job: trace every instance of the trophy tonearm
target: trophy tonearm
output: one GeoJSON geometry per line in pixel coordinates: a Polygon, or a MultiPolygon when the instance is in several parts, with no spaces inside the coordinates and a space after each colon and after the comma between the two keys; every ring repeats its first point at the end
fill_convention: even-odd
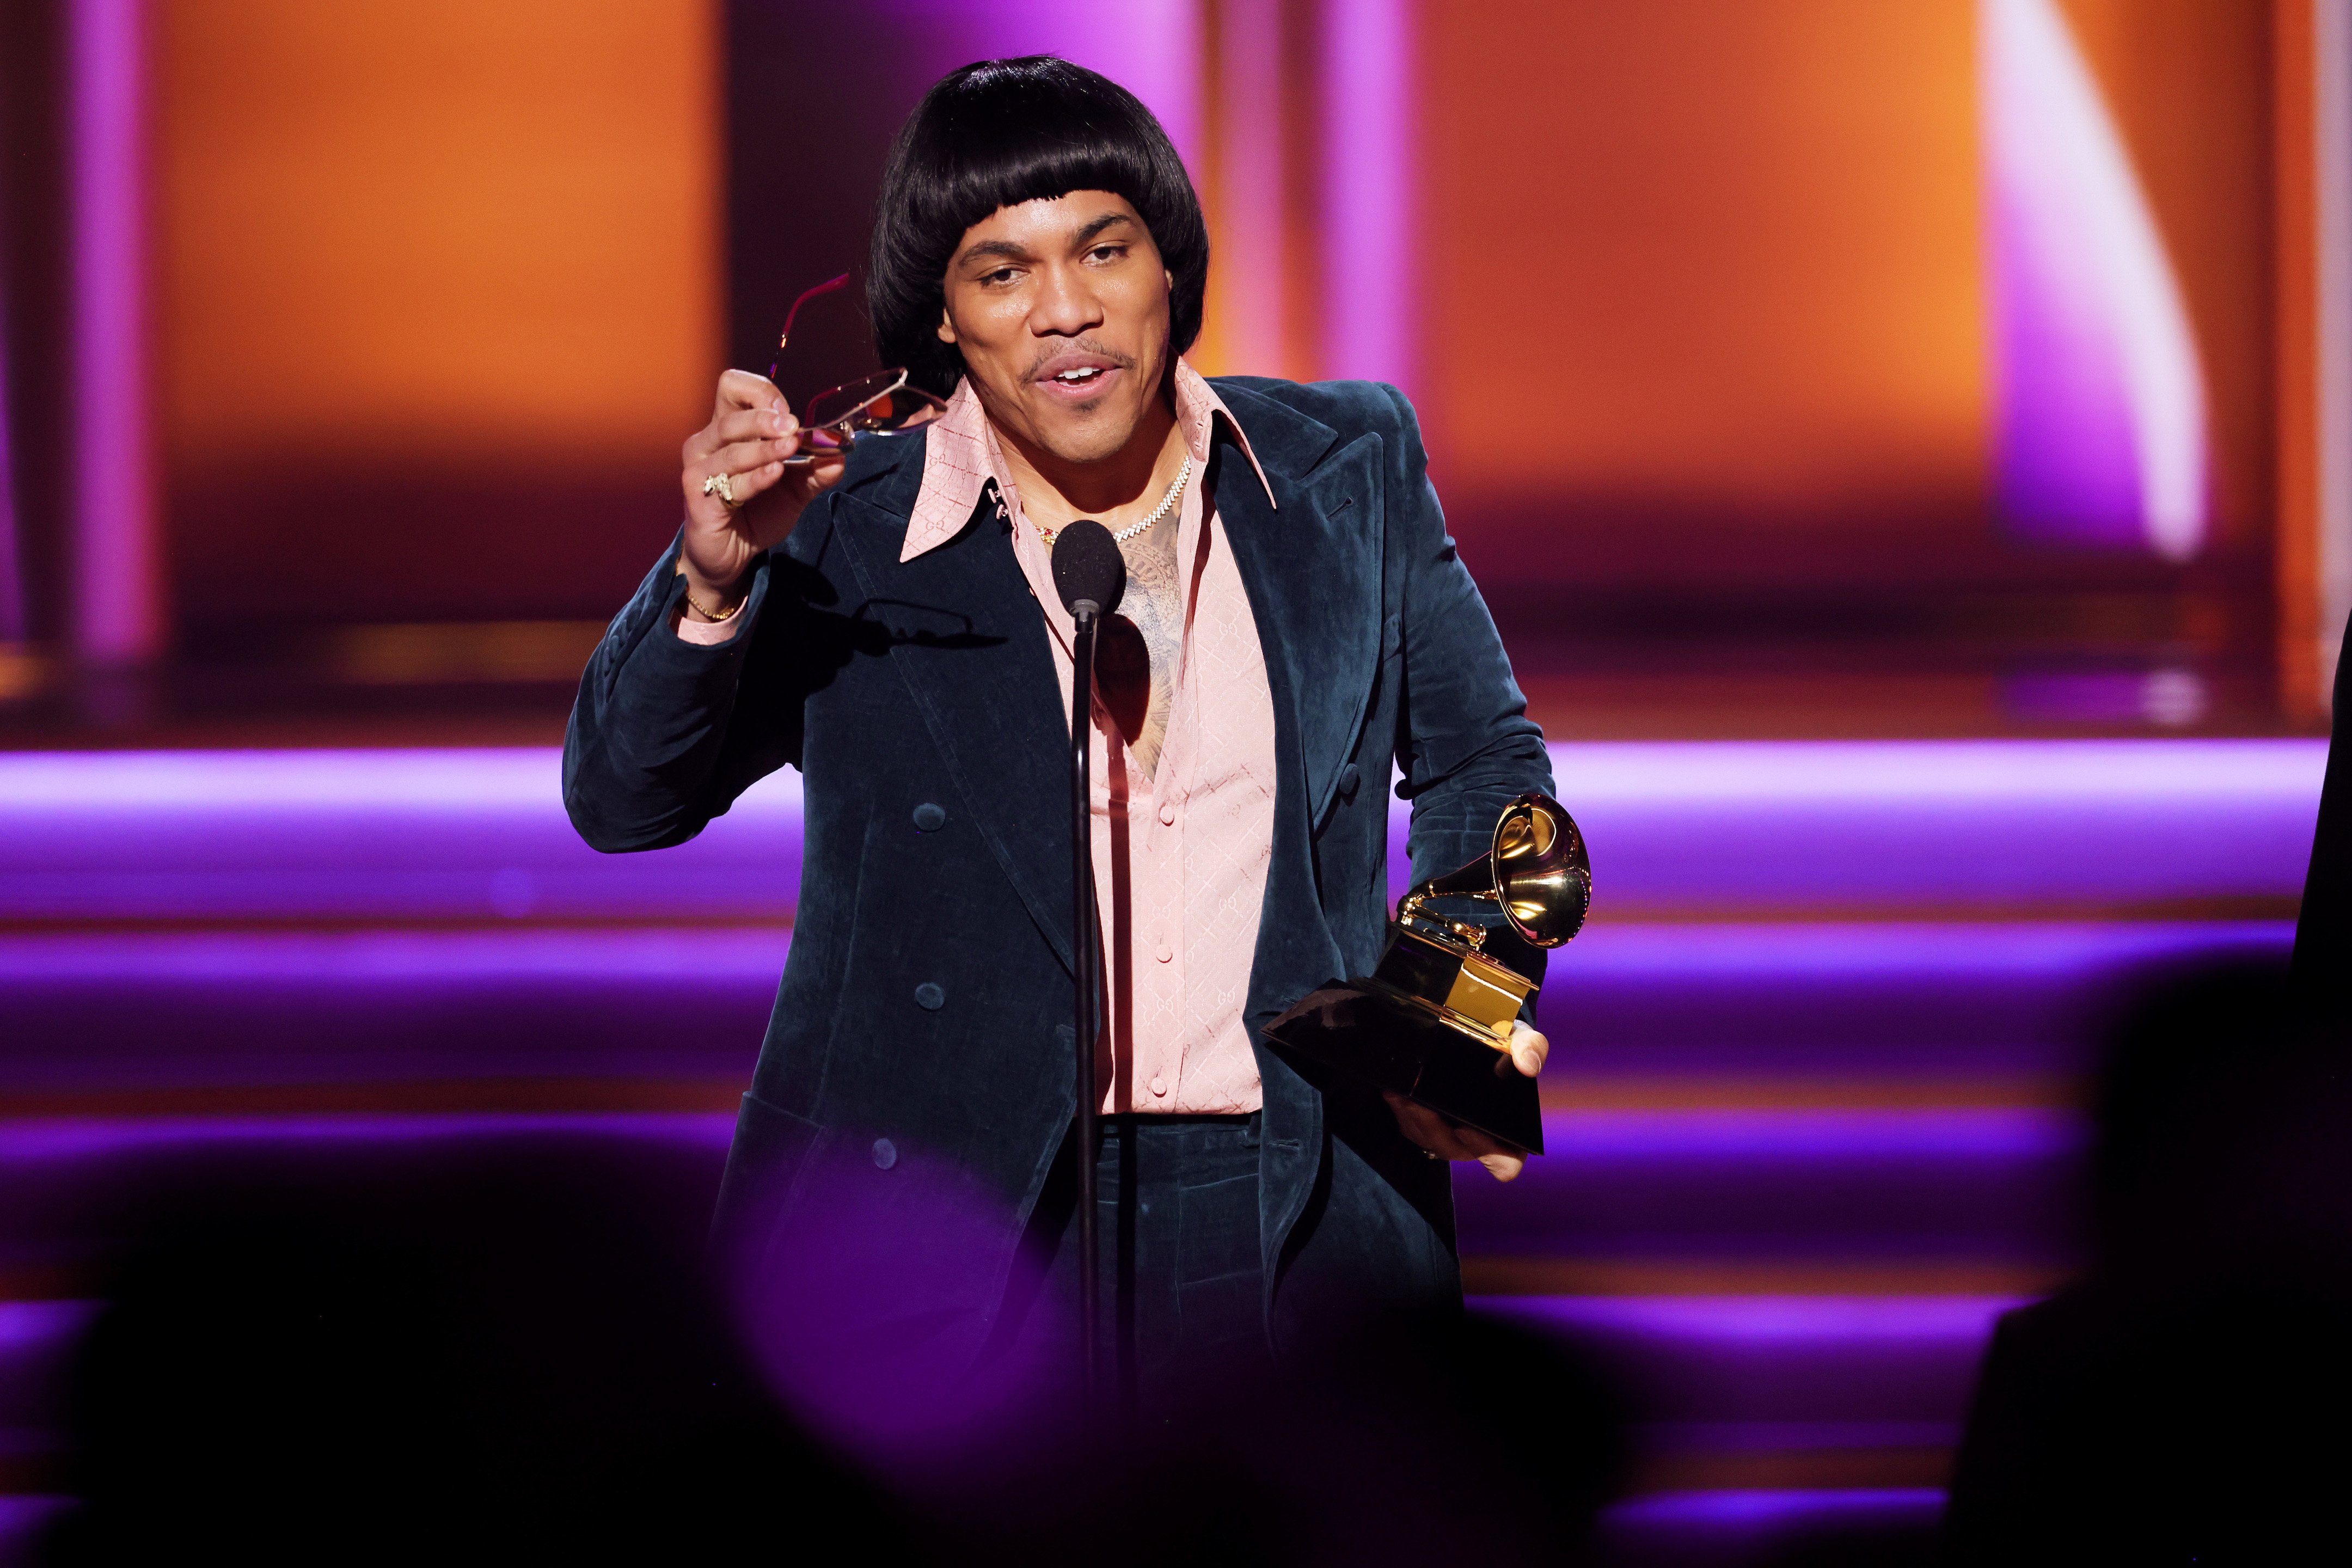
{"type": "Polygon", "coordinates": [[[1486,949],[1488,927],[1435,913],[1427,907],[1439,899],[1466,899],[1497,905],[1508,930],[1532,947],[1547,949],[1563,944],[1579,931],[1590,906],[1590,859],[1580,833],[1564,807],[1538,791],[1513,799],[1499,818],[1489,851],[1456,870],[1417,887],[1400,902],[1387,951],[1370,980],[1374,985],[1497,1049],[1508,1049],[1512,1023],[1538,983],[1486,949]]]}

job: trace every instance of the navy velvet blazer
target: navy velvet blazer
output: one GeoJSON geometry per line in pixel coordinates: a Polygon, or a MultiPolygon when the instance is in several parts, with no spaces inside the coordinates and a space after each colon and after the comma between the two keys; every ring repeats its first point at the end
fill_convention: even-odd
{"type": "MultiPolygon", "coordinates": [[[[909,562],[898,558],[925,460],[920,436],[859,444],[845,477],[758,565],[736,638],[715,647],[687,644],[664,629],[682,590],[672,547],[613,624],[584,675],[565,745],[565,805],[583,838],[606,852],[656,848],[688,840],[759,776],[790,763],[804,773],[805,849],[792,947],[721,1189],[721,1229],[772,1246],[841,1180],[856,1212],[886,1213],[913,1151],[956,1169],[980,1194],[987,1237],[966,1278],[930,1283],[926,1321],[980,1342],[1002,1305],[1022,1234],[1074,1116],[1067,736],[1045,625],[992,507],[982,503],[960,536],[909,562]]],[[[1373,966],[1386,931],[1387,779],[1401,769],[1415,879],[1450,870],[1487,848],[1501,806],[1523,790],[1552,788],[1547,755],[1483,601],[1446,533],[1411,405],[1385,384],[1230,378],[1214,383],[1266,470],[1273,508],[1228,436],[1216,442],[1207,474],[1256,619],[1272,692],[1279,771],[1271,860],[1246,1006],[1254,1034],[1308,991],[1373,966]]],[[[1273,1342],[1368,1310],[1418,1310],[1459,1301],[1448,1169],[1407,1143],[1380,1098],[1267,1047],[1262,1041],[1261,1233],[1273,1342]]]]}

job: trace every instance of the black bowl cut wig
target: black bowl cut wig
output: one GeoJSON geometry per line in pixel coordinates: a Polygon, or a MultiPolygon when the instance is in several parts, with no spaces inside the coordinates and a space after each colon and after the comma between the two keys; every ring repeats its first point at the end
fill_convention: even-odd
{"type": "Polygon", "coordinates": [[[935,334],[943,314],[945,272],[965,231],[1000,208],[1084,190],[1106,190],[1124,197],[1141,216],[1173,280],[1171,300],[1171,354],[1187,352],[1201,329],[1209,258],[1206,224],[1187,171],[1160,122],[1132,93],[1097,73],[1054,56],[979,61],[958,68],[931,88],[902,128],[890,154],[879,192],[867,279],[867,300],[876,344],[886,364],[905,365],[914,384],[946,397],[965,374],[961,352],[935,334]]]}

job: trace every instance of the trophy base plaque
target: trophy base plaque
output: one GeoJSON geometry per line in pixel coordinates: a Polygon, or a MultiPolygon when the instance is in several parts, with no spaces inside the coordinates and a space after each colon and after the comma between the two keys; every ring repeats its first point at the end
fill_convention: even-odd
{"type": "Polygon", "coordinates": [[[1266,1037],[1278,1045],[1415,1100],[1519,1151],[1544,1152],[1537,1082],[1518,1073],[1507,1051],[1512,1020],[1534,984],[1506,966],[1457,943],[1392,925],[1389,948],[1373,976],[1313,992],[1266,1028],[1266,1037]]]}

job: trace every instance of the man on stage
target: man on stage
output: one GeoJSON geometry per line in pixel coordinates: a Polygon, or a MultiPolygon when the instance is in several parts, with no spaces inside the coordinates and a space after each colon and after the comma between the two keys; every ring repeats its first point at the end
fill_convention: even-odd
{"type": "MultiPolygon", "coordinates": [[[[1519,1157],[1479,1134],[1270,1049],[1259,1031],[1309,991],[1374,966],[1386,931],[1387,780],[1401,769],[1416,882],[1483,854],[1507,801],[1552,785],[1546,754],[1485,605],[1445,531],[1412,408],[1386,385],[1202,377],[1181,359],[1201,327],[1209,246],[1195,193],[1163,130],[1132,94],[1078,66],[1040,57],[966,66],[931,89],[898,137],[879,196],[867,294],[877,348],[947,405],[931,425],[807,461],[796,415],[767,378],[727,371],[710,423],[685,444],[683,531],[613,625],[585,673],[565,746],[565,802],[582,836],[608,852],[684,842],[761,775],[790,763],[804,774],[805,849],[791,956],[728,1163],[719,1228],[738,1247],[769,1254],[842,1212],[892,1214],[892,1184],[947,1169],[978,1196],[980,1243],[958,1267],[920,1269],[924,1299],[898,1301],[906,1331],[976,1360],[1026,1333],[1038,1304],[1075,1299],[1074,1160],[1098,1162],[1106,1328],[1147,1405],[1237,1382],[1376,1315],[1452,1310],[1460,1302],[1448,1161],[1475,1159],[1508,1181],[1519,1157]],[[1073,631],[1048,570],[1053,535],[1086,517],[1117,536],[1129,583],[1100,657],[1091,828],[1100,930],[1071,930],[1067,711],[1073,631]],[[1099,943],[1106,990],[1101,1148],[1073,1148],[1075,944],[1099,943]]],[[[1522,1023],[1511,1063],[1533,1076],[1547,1044],[1522,1023]]],[[[677,1027],[702,1027],[692,992],[677,996],[677,1027]]]]}

